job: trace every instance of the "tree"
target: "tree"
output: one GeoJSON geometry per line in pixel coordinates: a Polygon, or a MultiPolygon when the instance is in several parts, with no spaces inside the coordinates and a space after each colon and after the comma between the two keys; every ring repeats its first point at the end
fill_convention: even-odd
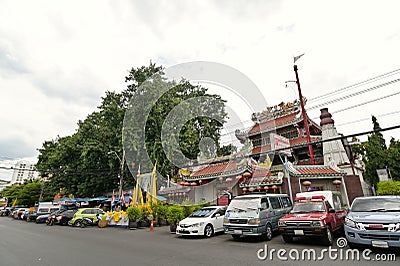
{"type": "Polygon", "coordinates": [[[364,178],[369,181],[372,185],[376,186],[379,180],[378,175],[376,170],[381,169],[385,169],[387,165],[387,148],[383,136],[380,132],[381,128],[376,118],[372,115],[373,129],[375,132],[368,137],[368,141],[362,144],[362,147],[357,147],[357,152],[362,152],[363,157],[363,161],[365,165],[365,169],[364,178]]]}
{"type": "MultiPolygon", "coordinates": [[[[157,170],[165,176],[169,174],[175,174],[177,170],[173,163],[169,161],[163,150],[167,149],[180,149],[189,159],[195,159],[199,151],[200,140],[205,137],[213,139],[218,150],[219,146],[220,130],[227,115],[224,108],[224,103],[218,95],[208,95],[206,89],[200,86],[194,86],[184,79],[179,82],[167,81],[163,75],[162,67],[152,64],[131,70],[126,78],[127,88],[120,93],[107,91],[97,109],[90,114],[82,121],[78,121],[76,132],[70,136],[58,137],[50,141],[45,141],[39,151],[37,167],[43,177],[47,177],[49,181],[44,188],[54,195],[62,189],[66,196],[72,194],[77,197],[90,197],[100,195],[118,188],[119,184],[120,163],[119,158],[113,153],[107,154],[111,151],[115,151],[121,159],[123,147],[122,143],[123,129],[125,134],[129,133],[130,138],[126,148],[130,151],[136,151],[137,158],[130,158],[128,167],[133,167],[130,162],[144,166],[146,162],[140,161],[141,156],[140,152],[148,153],[152,164],[157,163],[157,170]],[[187,100],[205,97],[203,103],[189,109],[185,114],[198,113],[212,113],[217,119],[211,119],[205,116],[198,116],[186,121],[180,131],[167,137],[179,139],[178,147],[168,143],[162,142],[161,133],[165,119],[172,110],[187,100]],[[142,96],[147,99],[158,94],[162,90],[166,91],[152,106],[143,128],[138,128],[128,124],[124,125],[124,117],[139,117],[144,111],[145,101],[137,101],[135,106],[130,106],[132,97],[142,96]]],[[[134,179],[128,171],[124,171],[124,185],[134,185],[134,179]]],[[[141,172],[151,172],[153,169],[143,167],[141,172]]]]}
{"type": "Polygon", "coordinates": [[[400,181],[400,141],[396,140],[393,138],[391,138],[389,147],[387,151],[388,155],[387,154],[388,170],[390,175],[393,180],[397,180],[400,181]]]}

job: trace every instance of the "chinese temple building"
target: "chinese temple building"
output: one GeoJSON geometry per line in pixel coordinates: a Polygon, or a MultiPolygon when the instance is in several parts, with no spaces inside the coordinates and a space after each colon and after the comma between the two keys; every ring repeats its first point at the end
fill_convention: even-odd
{"type": "MultiPolygon", "coordinates": [[[[293,160],[297,164],[311,164],[308,147],[305,145],[299,145],[307,143],[306,131],[304,127],[304,121],[300,110],[300,102],[296,100],[295,102],[282,103],[273,107],[267,107],[267,109],[259,113],[255,113],[252,115],[252,119],[255,124],[250,130],[244,131],[236,130],[236,137],[243,143],[248,140],[252,143],[252,148],[251,153],[253,158],[260,161],[264,161],[263,154],[271,150],[270,134],[274,133],[286,138],[289,139],[290,146],[296,146],[297,144],[300,147],[292,149],[293,160]]],[[[322,131],[320,126],[313,121],[307,116],[309,127],[311,141],[320,140],[322,139],[322,131]]],[[[314,153],[315,164],[324,164],[323,157],[322,145],[318,144],[312,145],[314,153]]],[[[278,161],[274,161],[274,165],[278,163],[278,161]]]]}
{"type": "MultiPolygon", "coordinates": [[[[362,167],[353,165],[347,154],[343,144],[340,140],[324,142],[312,145],[314,153],[314,166],[311,163],[303,119],[298,101],[294,101],[267,108],[264,112],[252,114],[252,119],[255,123],[249,130],[236,130],[235,135],[247,148],[247,152],[211,161],[206,165],[187,170],[181,173],[183,181],[158,193],[176,202],[176,199],[188,200],[194,203],[205,201],[215,204],[227,203],[219,199],[249,193],[259,192],[276,193],[286,193],[294,199],[297,192],[321,190],[335,190],[341,192],[343,204],[350,204],[356,196],[370,195],[370,191],[362,176],[362,167]],[[278,135],[286,140],[290,148],[285,153],[272,151],[276,148],[271,145],[272,135],[278,135]]],[[[319,125],[307,117],[311,141],[320,140],[327,140],[338,136],[331,114],[325,109],[321,110],[321,121],[319,125]]]]}

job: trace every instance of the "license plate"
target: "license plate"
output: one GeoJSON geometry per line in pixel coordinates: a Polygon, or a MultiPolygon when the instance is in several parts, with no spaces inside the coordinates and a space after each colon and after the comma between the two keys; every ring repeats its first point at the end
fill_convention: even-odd
{"type": "Polygon", "coordinates": [[[304,235],[304,234],[303,230],[294,230],[294,234],[297,235],[304,235]]]}
{"type": "Polygon", "coordinates": [[[386,248],[390,247],[389,246],[387,242],[385,241],[372,240],[371,243],[373,247],[386,248]]]}
{"type": "Polygon", "coordinates": [[[242,234],[242,230],[234,230],[234,234],[242,234]]]}

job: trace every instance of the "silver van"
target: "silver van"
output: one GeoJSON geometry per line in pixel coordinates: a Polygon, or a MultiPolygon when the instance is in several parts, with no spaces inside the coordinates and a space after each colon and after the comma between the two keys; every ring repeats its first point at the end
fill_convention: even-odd
{"type": "Polygon", "coordinates": [[[292,207],[292,203],[288,195],[284,194],[258,194],[254,193],[254,194],[241,195],[233,198],[229,205],[225,214],[224,223],[224,232],[227,234],[231,234],[234,239],[238,239],[242,236],[264,236],[266,240],[271,240],[273,231],[278,231],[278,220],[282,217],[289,213],[292,207]]]}

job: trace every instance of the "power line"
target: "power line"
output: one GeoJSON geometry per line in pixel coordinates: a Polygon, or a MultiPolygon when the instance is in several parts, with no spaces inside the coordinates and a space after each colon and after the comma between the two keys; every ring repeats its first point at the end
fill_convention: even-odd
{"type": "Polygon", "coordinates": [[[365,105],[371,103],[384,99],[400,94],[400,91],[398,92],[381,97],[368,101],[358,104],[348,107],[335,111],[331,112],[331,114],[333,114],[337,113],[351,109],[365,105]]]}
{"type": "Polygon", "coordinates": [[[400,79],[396,79],[391,81],[371,87],[367,89],[344,96],[328,101],[311,107],[306,109],[311,110],[316,109],[327,105],[330,104],[338,102],[356,96],[378,89],[386,86],[391,85],[395,83],[400,81],[400,79]]]}
{"type": "MultiPolygon", "coordinates": [[[[369,118],[364,118],[352,121],[339,124],[335,125],[337,126],[340,126],[356,123],[364,121],[371,120],[371,117],[367,117],[369,118]]],[[[395,114],[400,113],[400,110],[396,111],[393,112],[387,113],[380,115],[376,115],[375,117],[379,118],[380,117],[384,117],[386,116],[395,114]]]]}
{"type": "Polygon", "coordinates": [[[332,95],[337,94],[344,91],[349,90],[353,88],[359,87],[362,85],[368,84],[374,81],[389,77],[390,76],[397,74],[399,73],[395,73],[400,71],[400,69],[396,69],[396,70],[391,71],[363,81],[356,83],[352,85],[347,86],[331,92],[312,98],[308,99],[309,102],[312,102],[317,100],[320,99],[326,98],[332,95]]]}

